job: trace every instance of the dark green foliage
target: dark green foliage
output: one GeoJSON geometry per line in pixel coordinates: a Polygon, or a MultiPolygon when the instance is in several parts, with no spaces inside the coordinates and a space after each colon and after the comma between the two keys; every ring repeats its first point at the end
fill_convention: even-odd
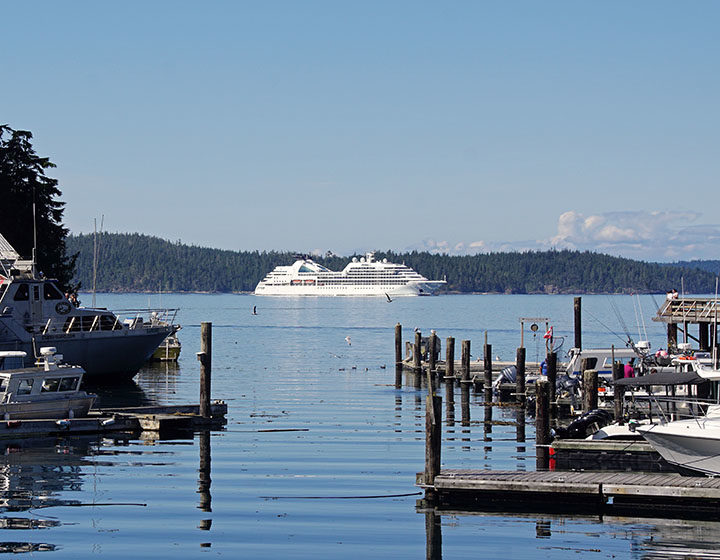
{"type": "Polygon", "coordinates": [[[720,261],[716,260],[695,260],[691,261],[681,261],[672,264],[675,266],[679,266],[685,268],[693,268],[706,271],[716,275],[720,275],[720,261]]]}
{"type": "Polygon", "coordinates": [[[27,131],[16,131],[5,125],[0,125],[0,194],[2,202],[0,206],[0,232],[22,257],[28,259],[32,257],[33,241],[33,199],[36,207],[37,238],[38,242],[36,260],[39,269],[49,277],[56,278],[65,290],[69,287],[75,269],[75,256],[67,258],[65,241],[68,231],[61,223],[65,204],[57,199],[62,193],[57,187],[58,181],[45,175],[45,169],[56,167],[49,159],[37,156],[31,145],[32,134],[27,131]]]}
{"type": "MultiPolygon", "coordinates": [[[[447,292],[545,293],[662,293],[674,287],[679,288],[681,276],[687,293],[711,293],[714,289],[714,276],[708,272],[653,263],[646,263],[589,252],[567,251],[496,253],[473,256],[452,256],[413,252],[409,253],[376,252],[376,259],[386,258],[391,262],[403,262],[430,279],[448,278],[447,292]]],[[[276,266],[291,264],[294,260],[292,253],[270,252],[238,252],[189,246],[139,234],[116,234],[98,233],[99,259],[97,286],[98,291],[191,291],[228,292],[252,291],[260,280],[276,266]]],[[[78,260],[78,278],[86,288],[92,286],[93,235],[68,236],[68,249],[81,253],[78,260]]],[[[350,258],[332,256],[314,259],[332,270],[342,270],[350,258]]]]}

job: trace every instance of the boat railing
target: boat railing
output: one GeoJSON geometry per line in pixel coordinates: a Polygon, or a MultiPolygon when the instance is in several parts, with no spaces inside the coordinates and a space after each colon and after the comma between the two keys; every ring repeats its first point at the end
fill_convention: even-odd
{"type": "Polygon", "coordinates": [[[118,309],[113,311],[117,318],[131,329],[137,328],[144,325],[161,326],[173,325],[179,310],[178,308],[130,308],[128,309],[118,309]]]}
{"type": "Polygon", "coordinates": [[[40,323],[29,323],[24,326],[29,333],[45,335],[56,333],[68,334],[81,331],[86,332],[117,330],[127,328],[131,330],[153,326],[164,326],[173,325],[179,309],[163,308],[149,309],[127,309],[110,311],[103,309],[93,309],[94,313],[84,313],[80,315],[75,315],[60,317],[51,317],[40,323]]]}
{"type": "Polygon", "coordinates": [[[711,405],[718,404],[716,400],[683,395],[664,395],[651,392],[644,392],[631,395],[625,394],[627,417],[641,416],[659,420],[664,423],[677,420],[693,419],[698,420],[704,416],[711,405]]]}

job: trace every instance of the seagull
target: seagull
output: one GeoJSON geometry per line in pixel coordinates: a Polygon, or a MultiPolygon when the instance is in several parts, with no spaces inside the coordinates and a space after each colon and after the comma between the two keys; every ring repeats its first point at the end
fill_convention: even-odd
{"type": "Polygon", "coordinates": [[[344,340],[346,341],[348,345],[351,345],[351,340],[350,336],[346,336],[344,340]]]}

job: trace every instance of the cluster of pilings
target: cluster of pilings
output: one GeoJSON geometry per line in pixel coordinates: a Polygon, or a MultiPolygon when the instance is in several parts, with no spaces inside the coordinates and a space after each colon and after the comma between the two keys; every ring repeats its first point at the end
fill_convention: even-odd
{"type": "MultiPolygon", "coordinates": [[[[445,383],[445,395],[447,406],[448,422],[454,422],[455,383],[459,384],[463,425],[470,425],[470,387],[483,392],[487,424],[493,405],[493,390],[492,346],[486,341],[483,348],[483,365],[482,374],[471,377],[470,340],[461,341],[460,372],[455,372],[455,339],[449,336],[444,343],[446,352],[444,368],[438,368],[438,338],[434,330],[424,342],[421,332],[415,330],[412,348],[412,364],[410,368],[413,373],[416,387],[420,388],[424,379],[427,386],[426,411],[426,448],[425,469],[423,478],[427,490],[440,470],[441,455],[442,397],[437,394],[441,382],[445,383]]],[[[557,389],[558,360],[556,352],[549,351],[546,356],[546,371],[531,386],[534,390],[534,410],[528,410],[529,394],[526,382],[526,349],[522,346],[517,348],[515,361],[516,377],[514,390],[509,393],[514,406],[518,408],[518,439],[524,441],[524,430],[526,415],[534,413],[536,433],[536,467],[539,471],[549,467],[549,450],[552,439],[551,424],[557,422],[560,410],[557,389]]],[[[582,411],[589,411],[598,408],[598,372],[590,368],[587,359],[581,361],[582,381],[582,411]]],[[[395,387],[400,388],[407,363],[403,358],[402,326],[398,323],[395,327],[395,352],[396,364],[395,387]]],[[[575,330],[575,348],[581,348],[581,298],[577,297],[574,302],[575,330]]],[[[617,386],[615,396],[615,417],[620,420],[623,416],[623,388],[617,386]]],[[[616,380],[624,375],[623,364],[617,361],[613,366],[613,376],[616,380]]]]}

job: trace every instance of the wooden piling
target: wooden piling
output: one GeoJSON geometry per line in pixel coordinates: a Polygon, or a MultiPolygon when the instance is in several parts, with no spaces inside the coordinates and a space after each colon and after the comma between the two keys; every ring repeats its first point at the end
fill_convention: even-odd
{"type": "Polygon", "coordinates": [[[557,417],[557,389],[556,385],[557,379],[557,354],[553,352],[548,353],[546,358],[547,372],[547,379],[549,386],[550,412],[552,417],[557,417]]]}
{"type": "Polygon", "coordinates": [[[461,381],[465,382],[469,382],[470,378],[470,340],[463,340],[461,344],[461,381]]]}
{"type": "Polygon", "coordinates": [[[596,409],[598,406],[598,375],[597,370],[591,369],[583,371],[583,412],[587,412],[596,409]]]}
{"type": "Polygon", "coordinates": [[[677,340],[678,327],[676,323],[667,323],[667,344],[669,353],[674,352],[677,348],[677,340]]]}
{"type": "MultiPolygon", "coordinates": [[[[454,384],[455,380],[454,363],[454,351],[455,339],[449,336],[446,340],[446,363],[445,378],[444,378],[446,389],[446,407],[449,409],[454,403],[454,384]]],[[[453,415],[454,413],[454,405],[453,407],[453,415]]]]}
{"type": "Polygon", "coordinates": [[[454,337],[447,337],[446,342],[446,360],[445,379],[446,381],[450,380],[450,381],[454,380],[455,374],[454,368],[455,366],[454,360],[455,352],[455,341],[454,337]]]}
{"type": "Polygon", "coordinates": [[[492,401],[492,344],[484,343],[484,377],[483,381],[484,393],[484,398],[486,402],[492,401]]]}
{"type": "Polygon", "coordinates": [[[526,391],[525,367],[526,357],[526,349],[523,347],[518,347],[516,353],[516,402],[517,402],[524,406],[525,405],[526,391]]]}
{"type": "MultiPolygon", "coordinates": [[[[624,414],[624,393],[625,387],[616,385],[614,387],[614,413],[616,422],[621,422],[624,414]]],[[[622,363],[618,361],[613,363],[613,379],[618,380],[624,377],[624,367],[622,363]]]]}
{"type": "Polygon", "coordinates": [[[433,383],[434,388],[438,386],[436,379],[436,351],[437,337],[436,332],[432,331],[428,340],[429,353],[428,351],[428,383],[433,383]]]}
{"type": "Polygon", "coordinates": [[[421,368],[421,351],[422,335],[420,331],[415,331],[415,336],[413,350],[413,370],[416,375],[420,375],[422,373],[421,368]]]}
{"type": "Polygon", "coordinates": [[[463,340],[461,344],[461,380],[460,384],[461,394],[461,424],[464,426],[470,426],[470,420],[469,396],[470,374],[470,340],[463,340]]]}
{"type": "Polygon", "coordinates": [[[395,327],[395,388],[401,388],[402,384],[403,359],[402,348],[402,325],[398,322],[395,327]]]}
{"type": "Polygon", "coordinates": [[[581,301],[581,297],[574,297],[574,347],[578,349],[582,349],[582,326],[581,301]]]}
{"type": "Polygon", "coordinates": [[[549,465],[549,445],[551,441],[550,431],[549,406],[549,398],[550,394],[548,381],[544,379],[539,379],[536,383],[536,470],[546,470],[549,465]]]}
{"type": "Polygon", "coordinates": [[[709,323],[698,323],[699,335],[699,349],[702,351],[710,351],[710,338],[709,336],[710,332],[709,323]]]}
{"type": "Polygon", "coordinates": [[[201,350],[197,355],[200,365],[200,407],[199,414],[204,418],[211,418],[211,409],[210,405],[211,397],[211,375],[212,353],[212,322],[201,322],[201,350]]]}
{"type": "Polygon", "coordinates": [[[441,460],[441,430],[442,397],[429,394],[426,397],[426,421],[425,430],[426,434],[425,459],[425,484],[432,485],[435,477],[440,472],[441,460]]]}

